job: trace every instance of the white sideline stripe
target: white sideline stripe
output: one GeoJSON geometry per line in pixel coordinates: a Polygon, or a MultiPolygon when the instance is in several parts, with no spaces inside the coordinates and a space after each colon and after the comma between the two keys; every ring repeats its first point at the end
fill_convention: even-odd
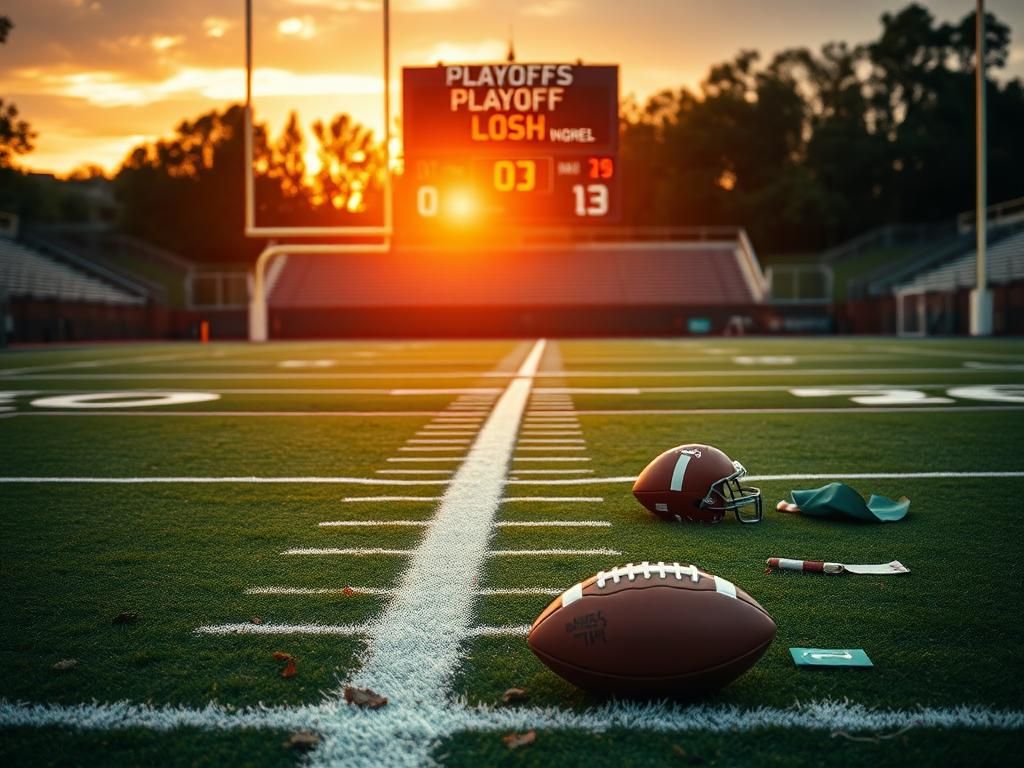
{"type": "Polygon", "coordinates": [[[505,589],[497,588],[491,588],[479,589],[476,594],[479,596],[505,596],[558,595],[565,591],[564,588],[548,588],[538,587],[536,588],[509,588],[505,589]]]}
{"type": "Polygon", "coordinates": [[[356,556],[408,556],[414,554],[415,550],[403,549],[368,548],[292,548],[280,552],[281,555],[333,555],[356,556]]]}
{"type": "Polygon", "coordinates": [[[512,461],[517,462],[534,461],[541,462],[580,462],[591,461],[590,457],[525,457],[515,456],[512,461]]]}
{"type": "Polygon", "coordinates": [[[599,555],[616,556],[621,555],[620,551],[607,548],[583,549],[556,549],[525,549],[503,550],[493,550],[487,554],[492,557],[535,556],[584,556],[599,555]]]}
{"type": "Polygon", "coordinates": [[[435,427],[428,425],[423,429],[416,432],[417,436],[427,437],[442,436],[450,436],[454,437],[461,436],[474,436],[478,431],[474,429],[460,430],[452,430],[447,427],[435,427]]]}
{"type": "Polygon", "coordinates": [[[894,406],[882,406],[874,407],[852,404],[848,406],[831,407],[727,408],[681,409],[629,409],[581,410],[576,413],[587,415],[647,416],[652,415],[793,415],[844,414],[919,413],[964,413],[986,411],[1024,411],[1024,405],[924,405],[912,407],[894,406]]]}
{"type": "Polygon", "coordinates": [[[527,428],[521,433],[524,437],[553,436],[582,436],[583,432],[578,430],[545,430],[531,429],[527,428]]]}
{"type": "Polygon", "coordinates": [[[472,441],[468,438],[419,438],[414,438],[407,441],[410,444],[441,445],[455,445],[464,446],[472,441]]]}
{"type": "Polygon", "coordinates": [[[397,501],[402,502],[406,501],[411,502],[428,502],[440,500],[441,496],[364,496],[362,497],[346,497],[341,500],[344,503],[377,502],[390,502],[397,501]]]}
{"type": "MultiPolygon", "coordinates": [[[[314,765],[387,766],[421,766],[430,762],[430,752],[439,732],[432,718],[423,719],[424,702],[448,703],[451,684],[463,658],[462,639],[473,625],[476,583],[489,556],[488,547],[504,490],[507,472],[522,416],[547,342],[536,341],[496,404],[450,484],[397,586],[396,593],[370,627],[369,642],[361,668],[349,683],[386,692],[390,700],[384,721],[350,721],[351,726],[326,738],[312,758],[314,765]]],[[[337,697],[335,708],[348,709],[337,697]]]]}
{"type": "Polygon", "coordinates": [[[604,497],[571,497],[549,496],[515,496],[502,498],[502,503],[513,502],[532,502],[557,503],[561,502],[570,503],[586,502],[601,503],[604,501],[604,497]]]}
{"type": "MultiPolygon", "coordinates": [[[[969,705],[904,709],[874,709],[848,700],[836,701],[826,699],[801,703],[785,708],[764,706],[748,709],[732,705],[680,705],[661,702],[613,701],[581,711],[539,707],[468,707],[460,703],[425,701],[414,721],[404,723],[408,737],[432,742],[454,732],[469,731],[504,733],[538,729],[569,730],[598,733],[617,728],[631,731],[705,733],[747,733],[768,728],[821,732],[881,733],[907,729],[961,729],[999,731],[1024,730],[1024,710],[998,709],[969,705]]],[[[401,719],[386,709],[371,713],[330,703],[292,707],[227,707],[212,703],[200,708],[135,704],[124,701],[110,704],[31,704],[0,699],[0,727],[65,727],[95,731],[141,728],[164,733],[184,726],[226,732],[246,729],[315,730],[328,740],[314,754],[314,761],[356,768],[384,765],[369,759],[359,761],[347,756],[340,743],[353,729],[375,727],[382,735],[403,725],[401,719]]]]}
{"type": "MultiPolygon", "coordinates": [[[[446,485],[454,481],[448,479],[436,479],[412,480],[347,477],[162,477],[113,477],[9,476],[0,478],[0,484],[71,484],[76,483],[99,484],[342,484],[369,485],[446,485]]],[[[1024,470],[1006,471],[938,471],[863,473],[854,472],[805,473],[770,475],[749,475],[744,480],[753,481],[872,479],[950,479],[1017,478],[1024,477],[1024,470]]],[[[563,479],[507,480],[508,485],[573,485],[635,482],[636,476],[604,477],[563,479]]],[[[538,458],[514,458],[514,461],[590,461],[583,457],[558,457],[538,458]]],[[[534,470],[511,470],[515,473],[534,470]]],[[[435,461],[444,459],[421,459],[425,461],[435,461]]],[[[420,459],[404,459],[408,461],[416,461],[420,459]]]]}
{"type": "Polygon", "coordinates": [[[447,469],[435,470],[394,469],[381,469],[374,472],[378,474],[420,474],[443,475],[450,475],[454,470],[447,469]]]}

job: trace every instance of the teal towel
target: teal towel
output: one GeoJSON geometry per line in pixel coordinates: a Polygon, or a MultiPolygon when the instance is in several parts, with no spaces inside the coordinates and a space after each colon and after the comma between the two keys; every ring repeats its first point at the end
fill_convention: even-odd
{"type": "Polygon", "coordinates": [[[895,522],[905,517],[909,509],[910,501],[906,496],[896,500],[872,494],[866,504],[859,493],[844,483],[834,482],[817,489],[803,490],[795,490],[791,492],[793,500],[800,508],[802,514],[813,516],[846,516],[870,522],[895,522]]]}

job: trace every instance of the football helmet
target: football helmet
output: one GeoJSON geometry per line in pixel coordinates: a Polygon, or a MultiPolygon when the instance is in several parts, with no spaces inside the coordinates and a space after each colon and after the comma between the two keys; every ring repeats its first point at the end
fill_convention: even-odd
{"type": "Polygon", "coordinates": [[[740,523],[756,523],[762,519],[762,500],[759,488],[740,485],[747,470],[737,461],[731,460],[724,452],[712,446],[700,444],[686,444],[665,451],[649,463],[636,479],[632,489],[634,495],[643,506],[663,519],[708,523],[719,523],[728,511],[733,511],[740,523]]]}

